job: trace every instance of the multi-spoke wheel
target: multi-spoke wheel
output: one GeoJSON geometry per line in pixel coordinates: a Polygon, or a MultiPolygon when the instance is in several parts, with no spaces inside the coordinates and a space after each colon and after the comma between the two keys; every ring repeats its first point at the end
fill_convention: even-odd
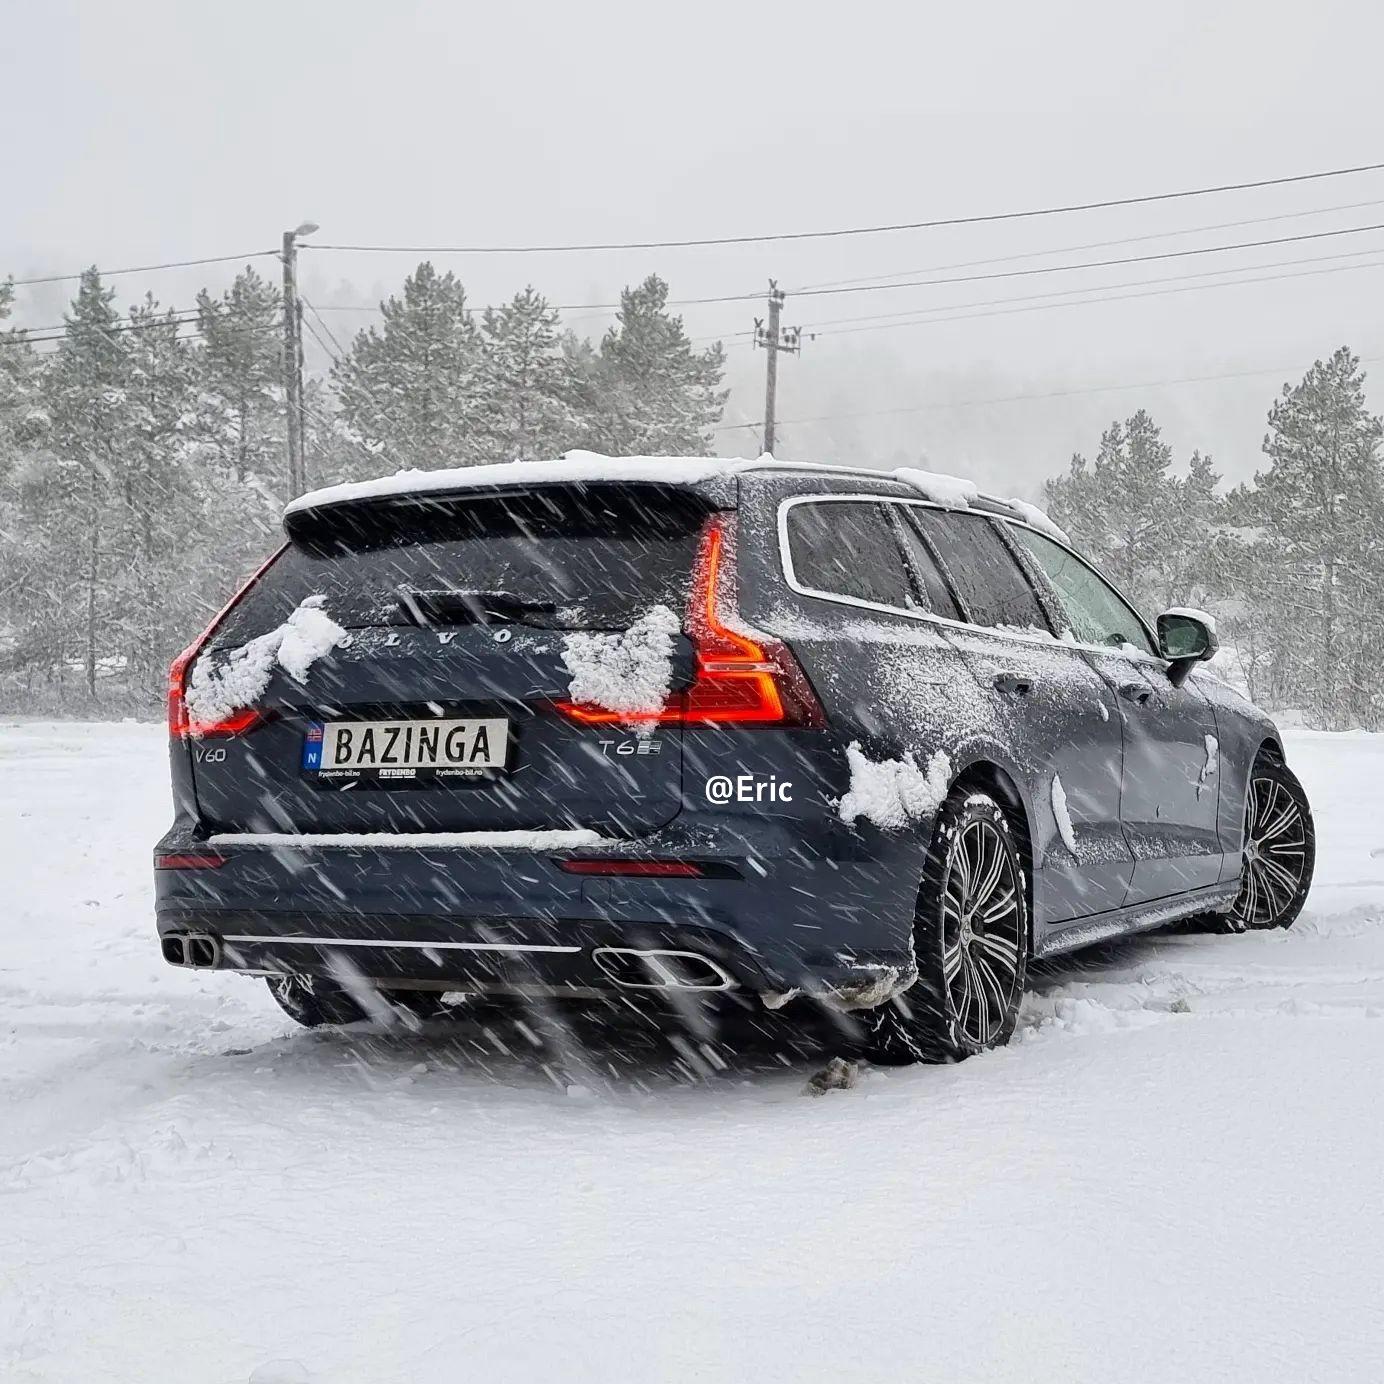
{"type": "Polygon", "coordinates": [[[1242,875],[1240,892],[1225,924],[1234,932],[1289,927],[1300,913],[1311,883],[1315,850],[1314,828],[1306,797],[1296,777],[1278,760],[1261,757],[1253,767],[1246,796],[1242,875]]]}
{"type": "Polygon", "coordinates": [[[947,801],[939,813],[915,917],[914,944],[919,975],[916,984],[889,1005],[867,1014],[870,1054],[881,1061],[954,1060],[1009,1041],[1024,988],[1028,945],[1028,918],[1021,861],[1004,810],[987,794],[961,791],[947,801]]]}

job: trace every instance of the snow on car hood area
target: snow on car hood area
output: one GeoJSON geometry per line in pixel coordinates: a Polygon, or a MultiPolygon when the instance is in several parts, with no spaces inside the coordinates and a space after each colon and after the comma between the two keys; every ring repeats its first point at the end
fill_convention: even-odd
{"type": "Polygon", "coordinates": [[[1378,1284],[1384,1272],[1384,1120],[1384,737],[1287,732],[1286,747],[1318,814],[1318,878],[1298,926],[1270,935],[1153,934],[1036,966],[1014,1044],[957,1066],[860,1069],[854,1086],[805,1099],[803,1089],[831,1056],[837,1014],[795,1048],[793,1008],[755,1015],[753,1032],[663,1038],[633,1023],[615,1040],[566,1028],[537,1006],[520,1022],[485,1019],[422,1029],[297,1030],[256,980],[168,968],[155,946],[149,846],[170,821],[163,729],[152,725],[0,725],[0,827],[7,889],[0,933],[0,1373],[6,1384],[413,1384],[659,1381],[1095,1381],[1111,1384],[1374,1380],[1384,1348],[1378,1284]]]}

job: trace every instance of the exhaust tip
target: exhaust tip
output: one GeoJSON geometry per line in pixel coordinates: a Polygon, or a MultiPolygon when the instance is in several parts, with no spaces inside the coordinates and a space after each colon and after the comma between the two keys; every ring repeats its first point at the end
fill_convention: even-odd
{"type": "Polygon", "coordinates": [[[212,969],[220,967],[222,954],[220,942],[214,937],[204,934],[167,934],[160,939],[161,952],[165,961],[172,965],[198,969],[212,969]]]}
{"type": "Polygon", "coordinates": [[[736,987],[735,979],[715,961],[698,953],[671,949],[653,949],[603,947],[593,950],[593,959],[606,976],[621,988],[651,990],[725,991],[736,987]]]}

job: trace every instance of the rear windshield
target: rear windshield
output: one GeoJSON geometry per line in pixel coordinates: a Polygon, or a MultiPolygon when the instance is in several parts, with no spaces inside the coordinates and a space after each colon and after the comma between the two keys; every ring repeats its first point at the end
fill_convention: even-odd
{"type": "Polygon", "coordinates": [[[322,595],[330,617],[347,628],[421,624],[460,624],[482,619],[562,629],[625,629],[659,602],[683,613],[700,527],[708,511],[693,495],[670,488],[646,487],[641,490],[548,490],[451,500],[419,500],[365,505],[299,520],[292,543],[227,618],[214,637],[216,646],[238,645],[279,626],[307,596],[322,595]]]}

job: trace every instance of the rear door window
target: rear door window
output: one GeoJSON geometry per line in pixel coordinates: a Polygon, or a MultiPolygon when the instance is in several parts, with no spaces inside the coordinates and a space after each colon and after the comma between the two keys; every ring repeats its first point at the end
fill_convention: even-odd
{"type": "Polygon", "coordinates": [[[787,510],[787,529],[793,574],[798,584],[812,591],[903,609],[918,608],[898,543],[882,504],[862,501],[830,500],[798,503],[787,510]]]}
{"type": "Polygon", "coordinates": [[[908,516],[939,554],[963,610],[963,618],[973,624],[1014,633],[1052,633],[1034,589],[1017,560],[989,519],[981,515],[936,510],[910,505],[908,516]]]}
{"type": "Polygon", "coordinates": [[[947,619],[960,620],[960,613],[935,556],[916,527],[908,522],[904,510],[911,507],[892,505],[891,510],[895,517],[897,527],[919,586],[925,597],[923,608],[931,613],[947,619]]]}
{"type": "Polygon", "coordinates": [[[685,492],[652,486],[646,491],[544,490],[423,503],[360,506],[347,514],[314,516],[216,632],[216,645],[237,645],[277,627],[307,596],[324,595],[327,614],[346,628],[435,623],[466,623],[485,618],[559,629],[626,629],[657,603],[683,613],[706,507],[685,492]]]}

